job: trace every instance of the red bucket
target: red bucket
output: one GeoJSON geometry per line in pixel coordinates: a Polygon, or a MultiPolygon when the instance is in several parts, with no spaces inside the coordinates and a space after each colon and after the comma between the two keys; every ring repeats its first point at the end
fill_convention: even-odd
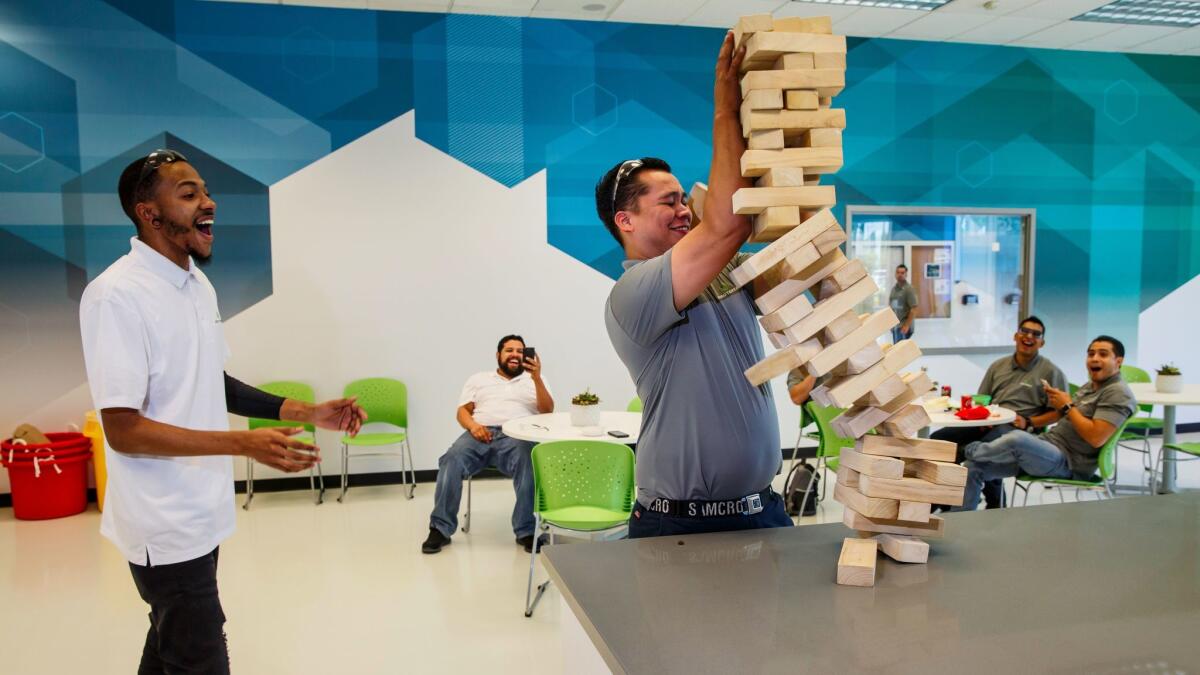
{"type": "Polygon", "coordinates": [[[68,516],[85,511],[87,503],[87,462],[91,455],[90,440],[80,434],[46,434],[52,443],[26,446],[5,441],[0,446],[0,461],[8,470],[15,518],[25,520],[49,519],[68,516]],[[75,437],[81,437],[90,444],[81,448],[75,437]],[[14,460],[8,461],[11,449],[14,460]]]}

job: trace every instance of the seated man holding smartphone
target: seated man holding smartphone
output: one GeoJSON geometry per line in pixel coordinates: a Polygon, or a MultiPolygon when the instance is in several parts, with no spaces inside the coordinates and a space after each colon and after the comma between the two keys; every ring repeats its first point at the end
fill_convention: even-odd
{"type": "Polygon", "coordinates": [[[490,465],[513,479],[516,498],[512,519],[516,542],[528,552],[532,549],[534,530],[533,506],[534,482],[530,455],[533,443],[510,438],[502,433],[501,426],[508,420],[529,415],[554,412],[553,396],[542,380],[540,360],[532,347],[526,347],[523,338],[517,335],[506,335],[497,344],[497,369],[473,374],[462,387],[456,421],[466,430],[440,459],[429,535],[422,545],[422,553],[435,554],[451,542],[451,537],[457,528],[463,481],[490,465]]]}

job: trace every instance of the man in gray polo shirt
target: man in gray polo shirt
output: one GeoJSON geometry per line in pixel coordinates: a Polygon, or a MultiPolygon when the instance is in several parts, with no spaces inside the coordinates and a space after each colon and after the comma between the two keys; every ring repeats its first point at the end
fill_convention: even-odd
{"type": "MultiPolygon", "coordinates": [[[[1015,350],[1012,355],[1000,358],[990,365],[975,393],[990,396],[993,404],[1013,411],[1018,415],[1013,423],[988,427],[945,427],[933,433],[932,438],[954,442],[958,447],[958,463],[965,461],[964,448],[971,442],[993,440],[1014,429],[1035,433],[1059,419],[1057,410],[1050,407],[1043,382],[1047,382],[1054,388],[1065,391],[1068,387],[1065,376],[1057,366],[1039,353],[1044,344],[1045,326],[1037,316],[1030,316],[1021,320],[1014,336],[1015,350]]],[[[1003,479],[988,480],[982,491],[988,508],[1000,508],[1003,504],[1003,479]]]]}
{"type": "Polygon", "coordinates": [[[915,316],[915,310],[919,304],[915,290],[907,280],[908,269],[906,265],[901,264],[896,267],[895,274],[896,283],[889,293],[889,305],[901,322],[892,328],[893,343],[911,338],[914,332],[913,323],[915,316]]]}
{"type": "Polygon", "coordinates": [[[752,387],[742,373],[763,357],[761,335],[750,294],[746,290],[721,298],[719,290],[751,230],[748,219],[732,213],[732,193],[751,183],[740,175],[739,160],[745,148],[739,121],[740,94],[737,75],[745,49],[734,49],[732,34],[727,34],[719,55],[714,88],[713,154],[703,223],[693,224],[685,193],[665,162],[655,158],[630,159],[611,168],[596,186],[597,214],[625,251],[625,271],[610,294],[605,310],[605,323],[614,348],[630,372],[644,406],[637,458],[638,497],[630,520],[629,535],[635,537],[792,525],[781,499],[769,486],[781,463],[779,432],[774,403],[768,386],[752,387]]]}
{"type": "Polygon", "coordinates": [[[1103,334],[1089,344],[1086,361],[1090,381],[1076,392],[1074,397],[1062,390],[1044,385],[1050,407],[1056,409],[1062,420],[1040,437],[1016,429],[992,441],[971,443],[965,449],[968,478],[964,502],[960,510],[974,510],[978,505],[983,484],[987,480],[1026,473],[1035,476],[1084,479],[1090,479],[1097,471],[1099,450],[1135,411],[1136,401],[1129,387],[1121,378],[1120,369],[1124,355],[1124,345],[1115,338],[1103,334]]]}

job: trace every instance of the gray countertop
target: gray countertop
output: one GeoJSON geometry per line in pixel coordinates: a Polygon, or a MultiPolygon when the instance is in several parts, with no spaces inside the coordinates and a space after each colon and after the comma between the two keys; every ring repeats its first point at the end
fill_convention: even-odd
{"type": "Polygon", "coordinates": [[[840,524],[547,547],[544,561],[556,585],[612,671],[637,674],[889,672],[1162,673],[1200,672],[1200,493],[949,514],[944,539],[932,541],[929,564],[905,565],[880,557],[874,588],[840,587],[834,582],[841,541],[852,532],[840,524]]]}

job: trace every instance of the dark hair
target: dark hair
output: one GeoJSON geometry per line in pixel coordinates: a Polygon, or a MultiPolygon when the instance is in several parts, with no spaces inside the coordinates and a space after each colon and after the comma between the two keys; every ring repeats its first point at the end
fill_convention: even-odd
{"type": "Polygon", "coordinates": [[[149,174],[146,180],[139,184],[139,179],[146,157],[141,157],[130,163],[121,173],[118,184],[118,194],[123,211],[140,231],[140,225],[135,210],[136,204],[149,201],[153,198],[161,177],[157,170],[149,174]]]}
{"type": "Polygon", "coordinates": [[[1037,316],[1033,315],[1029,315],[1021,320],[1018,324],[1018,328],[1022,327],[1026,323],[1034,323],[1040,326],[1042,331],[1043,337],[1045,336],[1046,330],[1045,324],[1037,316]]]}
{"type": "Polygon", "coordinates": [[[641,165],[631,170],[622,179],[615,200],[613,194],[614,182],[621,167],[626,162],[620,162],[607,171],[595,186],[596,213],[608,231],[619,244],[623,245],[615,220],[615,212],[622,210],[627,210],[630,205],[636,203],[636,199],[644,193],[647,188],[635,178],[643,171],[650,170],[670,172],[671,168],[664,160],[652,157],[640,158],[641,165]]]}
{"type": "Polygon", "coordinates": [[[897,265],[896,270],[903,268],[907,273],[908,269],[908,268],[905,264],[901,263],[902,264],[897,265]]]}
{"type": "Polygon", "coordinates": [[[1118,357],[1123,358],[1125,355],[1125,349],[1123,343],[1116,338],[1106,335],[1100,335],[1092,340],[1089,344],[1089,349],[1092,344],[1099,342],[1107,342],[1111,344],[1114,354],[1118,357]]]}
{"type": "Polygon", "coordinates": [[[515,340],[520,342],[524,347],[525,342],[520,335],[511,334],[507,335],[500,339],[497,345],[497,354],[502,350],[505,343],[511,340],[515,340]]]}

